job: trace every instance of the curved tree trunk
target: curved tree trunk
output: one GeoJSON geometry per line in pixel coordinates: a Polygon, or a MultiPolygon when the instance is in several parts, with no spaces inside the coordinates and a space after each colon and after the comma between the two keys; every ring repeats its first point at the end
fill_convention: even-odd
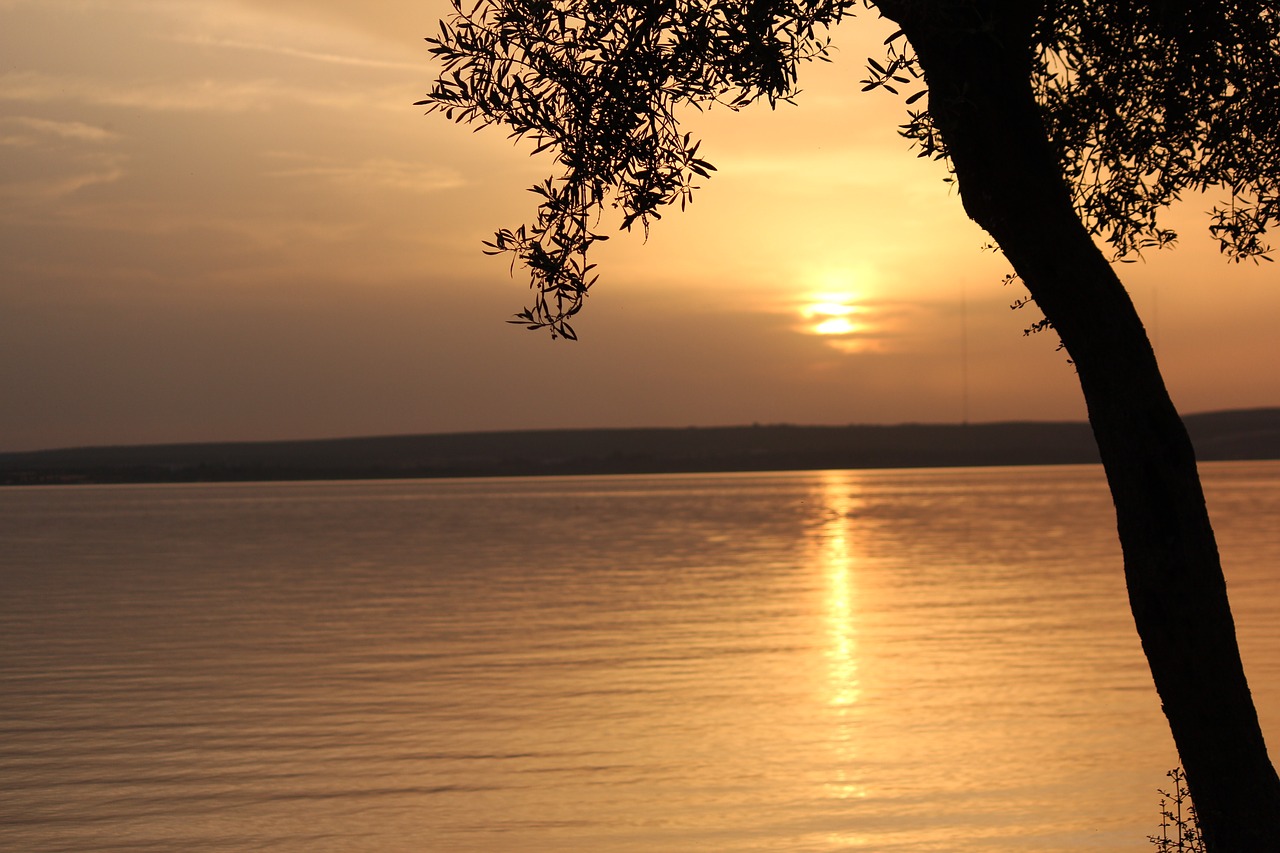
{"type": "Polygon", "coordinates": [[[964,0],[928,3],[894,0],[878,4],[886,15],[899,23],[919,55],[929,85],[930,111],[951,156],[967,214],[993,236],[1060,337],[1077,370],[1116,509],[1129,597],[1138,632],[1183,765],[1209,852],[1280,850],[1280,783],[1269,759],[1240,659],[1224,580],[1189,438],[1167,392],[1144,329],[1122,284],[1079,220],[1043,127],[1030,83],[1029,29],[1041,5],[1029,0],[964,0]]]}

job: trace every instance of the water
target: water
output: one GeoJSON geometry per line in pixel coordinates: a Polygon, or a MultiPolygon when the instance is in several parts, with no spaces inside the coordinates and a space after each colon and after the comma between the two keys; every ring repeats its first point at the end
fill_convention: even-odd
{"type": "MultiPolygon", "coordinates": [[[[1108,496],[1097,467],[443,481],[0,489],[0,848],[38,851],[592,851],[596,853],[767,851],[1140,851],[1158,822],[1155,790],[1176,759],[1127,611],[1108,496]]],[[[1204,468],[1253,687],[1268,731],[1280,732],[1280,597],[1272,580],[1280,557],[1280,463],[1224,463],[1204,468]]]]}

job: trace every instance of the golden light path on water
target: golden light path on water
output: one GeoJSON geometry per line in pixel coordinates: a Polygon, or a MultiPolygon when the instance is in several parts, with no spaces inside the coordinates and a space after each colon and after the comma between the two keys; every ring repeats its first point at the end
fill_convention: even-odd
{"type": "Polygon", "coordinates": [[[848,770],[857,767],[859,749],[857,719],[861,695],[857,594],[857,558],[852,528],[852,512],[856,503],[854,475],[846,471],[823,471],[821,484],[824,520],[819,531],[819,552],[826,581],[826,609],[828,625],[829,694],[827,700],[835,721],[836,774],[828,787],[833,796],[843,799],[866,797],[865,786],[854,781],[848,770]]]}

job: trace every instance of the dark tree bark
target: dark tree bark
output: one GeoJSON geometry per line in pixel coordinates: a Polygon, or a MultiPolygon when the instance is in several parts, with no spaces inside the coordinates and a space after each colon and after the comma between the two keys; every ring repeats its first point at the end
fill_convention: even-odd
{"type": "Polygon", "coordinates": [[[1138,632],[1183,765],[1209,852],[1280,850],[1280,783],[1269,759],[1242,666],[1224,580],[1189,438],[1166,390],[1144,328],[1122,284],[1081,223],[1046,135],[1030,82],[1029,34],[1042,4],[1023,0],[959,0],[930,3],[890,0],[878,6],[901,26],[918,55],[929,87],[930,111],[952,161],[966,212],[995,239],[1060,337],[1077,370],[1115,505],[1129,597],[1138,632]]]}

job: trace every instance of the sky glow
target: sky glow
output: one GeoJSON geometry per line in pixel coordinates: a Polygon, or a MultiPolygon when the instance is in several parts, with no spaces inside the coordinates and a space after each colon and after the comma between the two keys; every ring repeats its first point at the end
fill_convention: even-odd
{"type": "MultiPolygon", "coordinates": [[[[839,31],[837,62],[802,69],[799,106],[689,115],[689,126],[718,170],[686,213],[670,212],[649,235],[622,235],[599,247],[600,280],[577,324],[580,343],[555,342],[504,322],[526,304],[526,281],[480,251],[482,239],[531,217],[535,202],[526,189],[554,169],[497,129],[475,133],[415,108],[435,73],[423,44],[448,4],[399,0],[0,0],[0,363],[0,451],[92,444],[263,439],[525,428],[763,423],[879,423],[961,420],[961,343],[966,337],[969,419],[1079,419],[1085,415],[1073,374],[1049,335],[1022,337],[1035,309],[1008,310],[1023,291],[999,284],[1008,267],[965,216],[939,165],[916,159],[896,133],[904,107],[890,95],[859,92],[865,56],[876,54],[887,28],[867,14],[839,31]]],[[[1182,247],[1120,270],[1153,333],[1175,401],[1185,411],[1280,404],[1272,319],[1280,315],[1275,265],[1228,267],[1204,233],[1203,204],[1193,199],[1178,216],[1182,247]]]]}

